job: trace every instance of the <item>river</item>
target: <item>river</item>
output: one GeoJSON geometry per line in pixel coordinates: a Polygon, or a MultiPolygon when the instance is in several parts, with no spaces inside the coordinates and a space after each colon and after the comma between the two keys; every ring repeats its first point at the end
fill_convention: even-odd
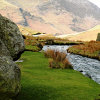
{"type": "Polygon", "coordinates": [[[98,60],[85,57],[78,55],[67,53],[67,49],[71,46],[65,45],[47,45],[43,47],[43,49],[45,52],[48,48],[49,49],[55,50],[66,53],[67,55],[67,57],[69,61],[73,66],[74,70],[80,71],[80,72],[86,76],[87,76],[96,82],[100,84],[100,61],[98,61],[98,60]]]}

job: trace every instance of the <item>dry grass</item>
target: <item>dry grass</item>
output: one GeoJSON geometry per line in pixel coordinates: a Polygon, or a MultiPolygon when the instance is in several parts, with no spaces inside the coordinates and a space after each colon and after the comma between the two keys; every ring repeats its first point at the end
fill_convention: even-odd
{"type": "Polygon", "coordinates": [[[100,41],[89,41],[91,42],[87,42],[83,44],[70,47],[68,50],[68,52],[78,54],[89,57],[94,58],[100,59],[100,41]]]}
{"type": "Polygon", "coordinates": [[[38,38],[31,36],[25,36],[25,41],[24,39],[26,50],[33,51],[37,52],[40,51],[45,43],[41,41],[38,40],[38,38]]]}
{"type": "Polygon", "coordinates": [[[45,57],[51,58],[49,60],[49,67],[52,68],[57,68],[68,69],[72,69],[73,67],[72,66],[66,57],[66,54],[58,51],[48,49],[48,50],[44,52],[45,57]]]}
{"type": "Polygon", "coordinates": [[[64,39],[52,37],[44,37],[46,36],[42,37],[36,37],[25,35],[26,39],[25,40],[25,44],[27,45],[31,44],[32,45],[42,44],[43,45],[47,44],[48,45],[55,45],[53,44],[58,45],[68,45],[66,44],[71,45],[76,44],[80,44],[83,42],[81,41],[69,41],[68,39],[64,39]]]}
{"type": "Polygon", "coordinates": [[[100,31],[100,25],[98,25],[93,28],[84,32],[82,32],[79,34],[72,36],[66,37],[70,39],[68,40],[73,40],[78,41],[76,40],[88,41],[95,40],[96,41],[98,34],[100,31]]]}

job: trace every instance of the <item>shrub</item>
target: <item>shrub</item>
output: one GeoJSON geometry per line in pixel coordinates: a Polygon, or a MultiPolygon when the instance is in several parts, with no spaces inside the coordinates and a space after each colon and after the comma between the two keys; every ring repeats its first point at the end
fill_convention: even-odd
{"type": "Polygon", "coordinates": [[[63,62],[63,66],[61,67],[68,69],[73,69],[73,67],[66,58],[63,62]]]}
{"type": "Polygon", "coordinates": [[[59,62],[57,62],[52,59],[50,59],[49,62],[49,67],[52,68],[60,68],[60,66],[59,62]]]}
{"type": "Polygon", "coordinates": [[[48,49],[48,50],[44,52],[45,57],[51,58],[49,60],[49,67],[52,68],[57,68],[68,69],[72,69],[73,67],[72,66],[66,57],[66,54],[58,51],[48,49]]]}
{"type": "Polygon", "coordinates": [[[45,57],[52,58],[54,57],[54,50],[52,50],[48,49],[48,50],[44,52],[45,57]]]}

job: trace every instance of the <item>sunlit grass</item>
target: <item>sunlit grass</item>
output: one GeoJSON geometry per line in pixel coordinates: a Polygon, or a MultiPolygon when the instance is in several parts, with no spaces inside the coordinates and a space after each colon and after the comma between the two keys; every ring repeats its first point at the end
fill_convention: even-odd
{"type": "Polygon", "coordinates": [[[24,62],[20,63],[19,64],[20,67],[22,72],[21,84],[22,86],[21,92],[18,97],[17,100],[94,100],[98,95],[100,92],[100,85],[99,85],[90,79],[84,76],[79,72],[69,69],[52,69],[47,66],[49,66],[48,59],[44,57],[45,56],[41,53],[37,52],[23,52],[25,53],[21,55],[23,56],[20,58],[24,60],[24,62]]]}

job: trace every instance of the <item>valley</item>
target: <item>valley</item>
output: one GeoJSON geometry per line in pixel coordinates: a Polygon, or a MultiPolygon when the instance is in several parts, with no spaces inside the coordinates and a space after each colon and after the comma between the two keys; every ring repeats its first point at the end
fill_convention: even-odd
{"type": "Polygon", "coordinates": [[[91,0],[12,0],[0,0],[0,100],[100,100],[100,7],[96,4],[98,0],[96,0],[94,4],[91,0]]]}

